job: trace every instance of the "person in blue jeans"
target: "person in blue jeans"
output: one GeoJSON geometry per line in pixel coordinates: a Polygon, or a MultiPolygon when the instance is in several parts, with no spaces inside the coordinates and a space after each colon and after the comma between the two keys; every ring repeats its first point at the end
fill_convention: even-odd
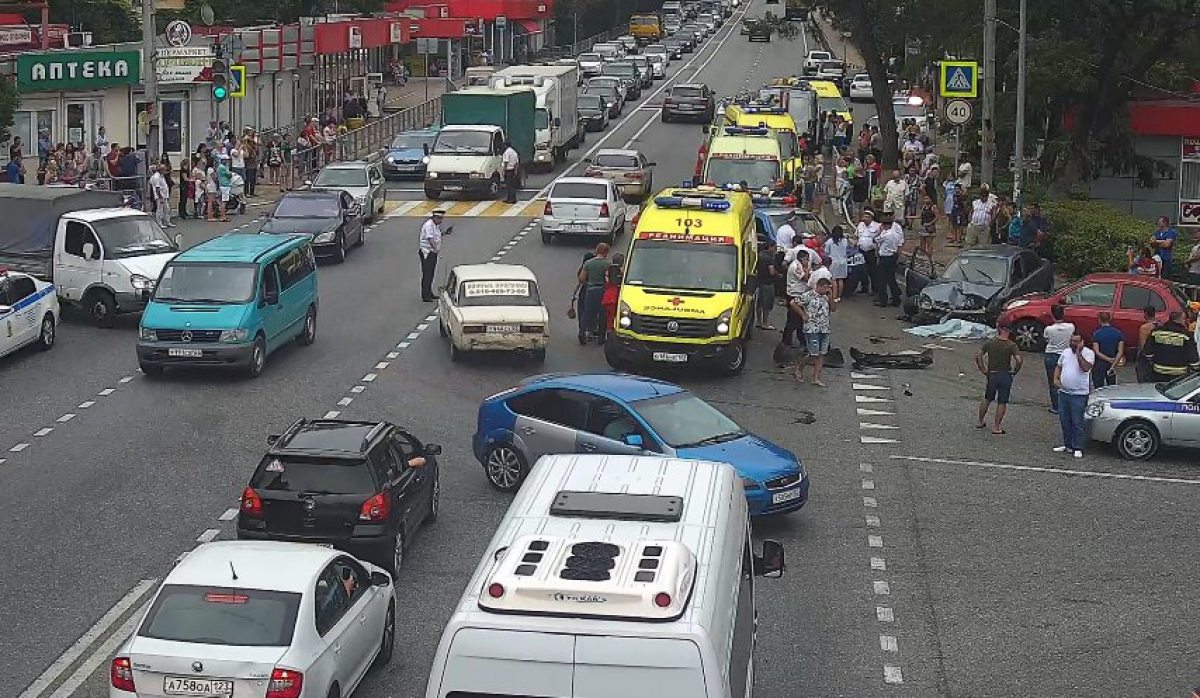
{"type": "Polygon", "coordinates": [[[1061,353],[1068,348],[1070,339],[1076,329],[1073,323],[1064,321],[1065,309],[1062,304],[1055,304],[1051,309],[1051,314],[1055,322],[1043,330],[1043,337],[1045,341],[1044,360],[1044,366],[1046,374],[1049,398],[1049,412],[1058,414],[1058,391],[1055,385],[1055,372],[1061,353]]]}
{"type": "Polygon", "coordinates": [[[582,297],[584,301],[583,313],[584,319],[583,334],[580,339],[581,344],[585,344],[590,339],[596,339],[603,344],[604,334],[600,331],[604,315],[602,305],[605,282],[610,264],[608,257],[610,249],[608,243],[600,242],[595,249],[595,256],[584,263],[578,274],[578,282],[584,287],[582,297]]]}
{"type": "MultiPolygon", "coordinates": [[[[585,311],[586,303],[586,284],[579,282],[574,290],[572,298],[572,310],[577,321],[578,331],[578,339],[580,344],[585,344],[587,337],[587,324],[588,317],[585,311]]],[[[583,259],[577,273],[577,277],[583,273],[583,265],[595,257],[595,253],[591,251],[584,253],[583,259]]]]}
{"type": "Polygon", "coordinates": [[[1059,417],[1063,440],[1063,444],[1054,448],[1055,452],[1072,454],[1077,460],[1083,457],[1085,434],[1084,412],[1091,389],[1091,372],[1095,364],[1095,354],[1092,349],[1086,347],[1080,334],[1074,333],[1070,338],[1068,348],[1060,354],[1054,377],[1054,383],[1058,390],[1058,401],[1059,417]]]}
{"type": "Polygon", "coordinates": [[[1116,369],[1124,363],[1125,339],[1122,332],[1111,324],[1111,313],[1107,311],[1101,311],[1098,316],[1100,327],[1092,334],[1092,348],[1096,358],[1092,373],[1092,385],[1097,388],[1117,384],[1116,369]]]}

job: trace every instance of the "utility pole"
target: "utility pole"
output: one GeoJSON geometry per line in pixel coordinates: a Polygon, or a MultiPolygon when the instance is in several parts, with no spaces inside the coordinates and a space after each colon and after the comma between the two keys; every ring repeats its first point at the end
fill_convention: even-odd
{"type": "Polygon", "coordinates": [[[156,29],[154,0],[141,0],[142,16],[142,41],[143,63],[142,77],[144,84],[145,99],[148,104],[149,114],[147,133],[147,175],[151,164],[159,160],[159,145],[158,140],[159,122],[157,85],[155,69],[155,47],[156,29]]]}
{"type": "Polygon", "coordinates": [[[984,30],[983,53],[982,98],[981,141],[981,183],[994,185],[995,136],[994,127],[995,105],[997,0],[984,0],[984,30]]]}
{"type": "Polygon", "coordinates": [[[1019,210],[1022,205],[1022,201],[1025,167],[1024,151],[1025,141],[1025,114],[1027,67],[1026,63],[1027,37],[1027,0],[1020,0],[1019,21],[1018,72],[1016,115],[1015,120],[1015,164],[1013,200],[1019,210]]]}

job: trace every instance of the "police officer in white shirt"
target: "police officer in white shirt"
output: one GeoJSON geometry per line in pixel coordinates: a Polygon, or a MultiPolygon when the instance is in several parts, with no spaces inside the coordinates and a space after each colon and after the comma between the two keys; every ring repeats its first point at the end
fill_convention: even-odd
{"type": "Polygon", "coordinates": [[[877,244],[878,264],[878,275],[875,281],[876,299],[875,304],[882,307],[889,305],[896,306],[901,305],[901,292],[896,276],[899,254],[904,242],[903,228],[894,219],[894,214],[885,211],[882,230],[873,241],[877,244]]]}
{"type": "Polygon", "coordinates": [[[443,234],[450,235],[454,226],[449,226],[443,231],[441,227],[445,214],[445,210],[440,208],[432,211],[430,218],[423,223],[419,237],[419,252],[421,263],[421,298],[423,302],[431,302],[435,300],[432,286],[443,234]]]}
{"type": "Polygon", "coordinates": [[[863,293],[870,293],[875,284],[877,276],[877,267],[878,261],[876,239],[881,227],[874,219],[874,212],[867,208],[862,214],[860,223],[856,226],[857,247],[863,255],[866,268],[866,278],[863,288],[859,290],[863,293]]]}
{"type": "Polygon", "coordinates": [[[776,243],[779,249],[786,250],[791,250],[795,243],[796,231],[793,223],[797,220],[797,215],[794,210],[787,215],[785,223],[778,228],[776,232],[776,243]]]}
{"type": "Polygon", "coordinates": [[[506,141],[505,145],[506,147],[502,155],[502,164],[504,172],[504,181],[506,192],[506,203],[517,203],[518,175],[520,162],[518,153],[513,147],[510,141],[506,141]]]}

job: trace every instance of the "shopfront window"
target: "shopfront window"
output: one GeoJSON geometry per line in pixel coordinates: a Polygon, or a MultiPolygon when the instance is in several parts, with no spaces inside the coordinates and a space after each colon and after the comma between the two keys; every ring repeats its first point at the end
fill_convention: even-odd
{"type": "Polygon", "coordinates": [[[161,105],[162,151],[166,153],[184,153],[184,138],[183,127],[186,112],[184,103],[179,101],[164,101],[161,105]]]}
{"type": "Polygon", "coordinates": [[[49,134],[52,141],[54,137],[54,110],[36,110],[34,111],[17,111],[14,116],[14,124],[10,134],[21,137],[22,143],[22,151],[25,158],[36,157],[38,152],[37,143],[39,132],[44,130],[49,134]]]}
{"type": "Polygon", "coordinates": [[[94,140],[98,123],[98,105],[94,102],[83,102],[79,103],[68,103],[66,110],[67,121],[66,126],[66,141],[77,144],[81,143],[88,144],[94,140]]]}

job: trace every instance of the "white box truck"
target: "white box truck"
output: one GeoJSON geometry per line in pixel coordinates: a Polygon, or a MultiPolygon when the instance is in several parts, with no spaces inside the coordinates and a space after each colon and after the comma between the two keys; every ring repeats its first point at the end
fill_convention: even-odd
{"type": "Polygon", "coordinates": [[[583,141],[585,131],[578,115],[579,76],[577,66],[564,65],[519,65],[505,68],[495,73],[491,78],[491,87],[529,87],[534,91],[536,98],[535,123],[535,150],[532,165],[549,171],[556,164],[565,162],[569,150],[579,146],[583,141]]]}

